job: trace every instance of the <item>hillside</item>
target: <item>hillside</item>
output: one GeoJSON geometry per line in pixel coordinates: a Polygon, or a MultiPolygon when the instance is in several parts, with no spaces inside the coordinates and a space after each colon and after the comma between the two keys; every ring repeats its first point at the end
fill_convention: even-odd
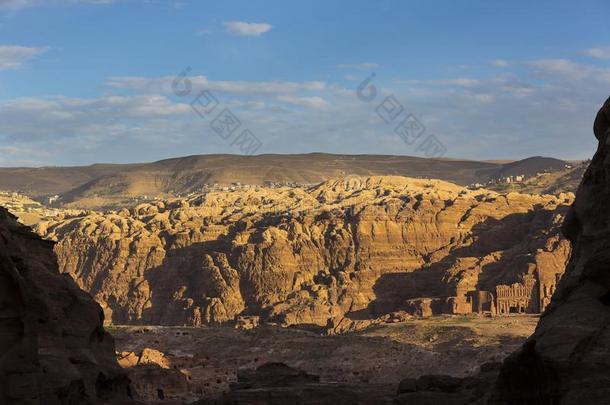
{"type": "Polygon", "coordinates": [[[563,170],[570,165],[566,162],[558,159],[536,156],[513,162],[503,164],[501,168],[491,175],[492,178],[502,177],[523,175],[527,177],[531,177],[537,175],[538,173],[553,172],[563,170]]]}
{"type": "Polygon", "coordinates": [[[530,178],[527,178],[520,182],[513,182],[509,183],[503,182],[498,182],[484,185],[486,188],[503,193],[514,192],[534,194],[555,194],[563,192],[576,192],[577,188],[589,163],[589,161],[575,163],[569,167],[545,173],[541,173],[530,178]]]}
{"type": "Polygon", "coordinates": [[[78,167],[51,167],[29,168],[0,168],[0,189],[6,191],[19,191],[33,198],[38,198],[62,193],[82,185],[92,180],[119,172],[129,170],[138,166],[129,164],[122,165],[100,164],[78,167]]]}
{"type": "Polygon", "coordinates": [[[249,157],[234,155],[198,155],[162,160],[157,162],[125,165],[95,165],[83,167],[57,167],[0,169],[0,190],[17,191],[43,202],[48,202],[46,197],[60,195],[53,205],[77,208],[111,208],[133,204],[139,201],[156,198],[165,198],[201,192],[204,187],[216,184],[221,187],[234,184],[253,185],[313,185],[335,178],[353,175],[358,176],[398,175],[419,178],[439,179],[462,185],[487,182],[492,179],[514,174],[530,176],[545,170],[551,171],[565,169],[565,162],[556,159],[537,157],[509,163],[443,159],[428,159],[405,156],[375,155],[338,155],[313,153],[297,155],[262,155],[249,157]]]}

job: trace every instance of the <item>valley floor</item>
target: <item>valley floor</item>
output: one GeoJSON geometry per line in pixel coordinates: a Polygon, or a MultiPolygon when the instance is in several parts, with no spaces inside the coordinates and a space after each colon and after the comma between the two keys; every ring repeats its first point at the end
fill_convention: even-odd
{"type": "Polygon", "coordinates": [[[164,398],[163,404],[173,399],[181,403],[197,399],[217,397],[228,391],[230,383],[235,382],[238,372],[253,369],[268,362],[280,362],[320,377],[321,382],[332,382],[363,385],[368,384],[392,394],[402,378],[432,374],[444,374],[462,377],[476,373],[482,364],[501,361],[509,354],[517,349],[534,330],[539,316],[519,315],[493,318],[474,316],[442,316],[377,325],[361,331],[334,336],[323,336],[303,329],[262,326],[249,330],[219,327],[112,326],[108,328],[116,340],[116,348],[121,364],[128,369],[135,388],[143,399],[154,402],[164,398]]]}

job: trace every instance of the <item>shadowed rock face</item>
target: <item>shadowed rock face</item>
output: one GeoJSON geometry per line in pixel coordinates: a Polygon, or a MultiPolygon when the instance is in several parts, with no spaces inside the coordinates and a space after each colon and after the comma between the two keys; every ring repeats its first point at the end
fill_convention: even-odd
{"type": "Polygon", "coordinates": [[[595,135],[599,141],[598,148],[578,190],[575,202],[566,219],[563,229],[565,235],[573,244],[573,253],[565,274],[559,285],[550,305],[542,317],[535,332],[520,350],[505,361],[498,380],[493,403],[501,404],[607,404],[610,397],[610,277],[610,144],[610,98],[598,113],[594,126],[595,135]]]}
{"type": "Polygon", "coordinates": [[[169,202],[154,202],[106,214],[93,213],[40,224],[37,232],[58,242],[56,249],[61,271],[69,274],[104,307],[108,319],[117,324],[196,325],[227,322],[246,314],[284,325],[309,324],[344,332],[355,323],[402,309],[418,315],[483,311],[494,305],[497,286],[506,285],[505,309],[536,313],[543,308],[566,264],[570,244],[559,236],[560,225],[572,199],[571,195],[541,196],[511,193],[504,196],[488,190],[470,190],[442,181],[392,177],[338,179],[310,188],[265,188],[230,191],[213,191],[201,196],[169,202]],[[523,296],[511,293],[519,290],[523,296]]]}
{"type": "Polygon", "coordinates": [[[439,405],[484,405],[486,393],[491,383],[497,374],[498,363],[487,363],[482,365],[479,373],[472,377],[460,378],[443,375],[424,375],[417,378],[402,379],[397,389],[389,390],[386,384],[343,384],[319,382],[318,377],[292,368],[280,363],[269,363],[258,367],[254,372],[239,373],[237,383],[231,385],[230,390],[221,397],[214,399],[195,402],[196,405],[274,405],[297,404],[340,405],[439,405]]]}
{"type": "Polygon", "coordinates": [[[393,395],[388,395],[387,387],[382,384],[351,384],[321,383],[318,376],[308,374],[280,363],[269,363],[258,367],[255,371],[245,372],[238,374],[238,382],[231,385],[231,390],[220,398],[195,402],[194,405],[274,405],[297,404],[337,405],[366,405],[370,404],[387,405],[393,404],[393,395]]]}
{"type": "Polygon", "coordinates": [[[114,355],[114,341],[102,328],[103,316],[101,308],[68,277],[59,273],[51,242],[44,241],[25,227],[3,208],[0,208],[0,404],[75,404],[128,403],[131,398],[129,382],[120,369],[114,355]]]}

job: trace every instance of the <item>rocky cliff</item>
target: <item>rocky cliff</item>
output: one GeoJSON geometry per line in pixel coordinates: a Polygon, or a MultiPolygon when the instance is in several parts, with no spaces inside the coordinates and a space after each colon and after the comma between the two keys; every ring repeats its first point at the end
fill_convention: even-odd
{"type": "Polygon", "coordinates": [[[569,255],[569,243],[560,237],[559,228],[573,195],[539,196],[512,193],[505,195],[486,190],[471,190],[442,181],[392,177],[351,177],[308,188],[276,188],[254,187],[239,190],[213,191],[187,199],[153,202],[103,214],[93,212],[40,224],[37,232],[58,242],[55,248],[62,272],[68,273],[103,306],[108,319],[117,324],[134,323],[170,325],[221,323],[248,316],[285,325],[310,324],[341,330],[362,319],[369,319],[401,309],[414,314],[489,312],[539,312],[547,303],[569,255]]]}
{"type": "Polygon", "coordinates": [[[564,233],[573,245],[573,253],[564,277],[560,283],[549,307],[542,317],[535,332],[528,340],[520,351],[506,359],[499,378],[493,402],[500,404],[606,404],[610,395],[610,331],[607,327],[610,323],[610,227],[610,146],[608,142],[610,134],[610,98],[598,113],[594,126],[595,135],[599,141],[598,148],[577,192],[575,203],[567,216],[564,226],[564,233]]]}
{"type": "Polygon", "coordinates": [[[0,404],[75,404],[130,403],[129,382],[120,369],[114,355],[114,343],[111,336],[104,331],[102,310],[87,293],[79,289],[70,277],[59,273],[51,242],[43,241],[4,209],[0,207],[0,404]]]}

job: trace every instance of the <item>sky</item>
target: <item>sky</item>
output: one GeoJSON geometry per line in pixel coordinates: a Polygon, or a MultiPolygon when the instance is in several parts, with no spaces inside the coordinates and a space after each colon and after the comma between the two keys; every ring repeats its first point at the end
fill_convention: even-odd
{"type": "Polygon", "coordinates": [[[610,93],[610,3],[606,1],[541,1],[450,0],[309,1],[79,0],[0,0],[0,166],[84,165],[99,162],[141,162],[186,155],[217,153],[248,154],[321,152],[355,154],[383,154],[478,159],[517,159],[538,155],[570,159],[589,159],[597,147],[591,129],[596,111],[610,93]]]}

